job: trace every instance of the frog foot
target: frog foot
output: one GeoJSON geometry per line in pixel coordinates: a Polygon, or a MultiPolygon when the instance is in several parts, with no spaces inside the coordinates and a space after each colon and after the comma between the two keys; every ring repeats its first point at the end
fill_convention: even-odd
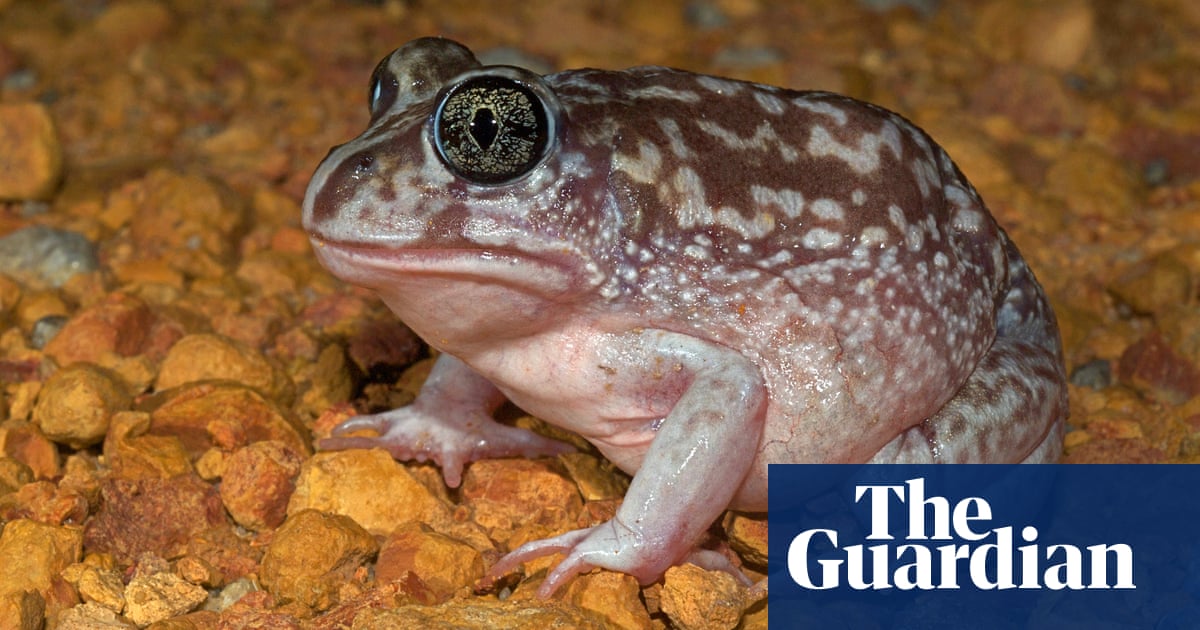
{"type": "Polygon", "coordinates": [[[433,461],[441,467],[446,484],[453,489],[461,484],[463,466],[470,462],[488,458],[520,456],[527,457],[552,456],[574,451],[572,446],[537,434],[526,429],[499,424],[486,414],[478,412],[463,412],[452,422],[440,414],[435,416],[414,405],[378,414],[353,417],[335,426],[331,437],[319,440],[316,446],[321,450],[339,450],[359,448],[383,448],[398,460],[433,461]],[[378,433],[378,437],[350,436],[346,434],[370,429],[378,433]]]}
{"type": "Polygon", "coordinates": [[[713,550],[682,547],[671,536],[653,540],[614,519],[593,527],[576,530],[551,538],[529,542],[504,556],[489,570],[482,583],[486,586],[515,569],[524,562],[553,553],[565,553],[564,559],[549,572],[537,591],[538,598],[547,599],[571,578],[595,568],[602,568],[632,575],[643,585],[656,581],[672,566],[691,563],[706,569],[728,572],[746,587],[754,583],[725,556],[713,550]]]}

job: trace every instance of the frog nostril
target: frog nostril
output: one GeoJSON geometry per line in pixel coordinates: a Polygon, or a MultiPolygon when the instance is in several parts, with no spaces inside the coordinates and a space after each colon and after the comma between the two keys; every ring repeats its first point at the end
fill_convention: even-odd
{"type": "Polygon", "coordinates": [[[355,165],[352,175],[356,177],[366,174],[372,171],[374,167],[375,157],[370,154],[361,154],[355,165]]]}

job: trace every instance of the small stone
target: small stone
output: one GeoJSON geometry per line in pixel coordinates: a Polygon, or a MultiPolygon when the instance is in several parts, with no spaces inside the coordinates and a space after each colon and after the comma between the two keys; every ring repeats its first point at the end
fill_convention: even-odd
{"type": "Polygon", "coordinates": [[[765,514],[761,514],[757,518],[735,512],[727,512],[723,522],[723,527],[729,540],[730,545],[744,561],[759,567],[766,568],[768,561],[768,522],[765,514]]]}
{"type": "Polygon", "coordinates": [[[346,516],[325,513],[315,510],[302,510],[294,514],[276,531],[262,559],[260,577],[263,585],[278,598],[285,600],[295,600],[315,610],[327,610],[338,602],[341,585],[351,581],[357,570],[376,554],[379,548],[374,538],[366,530],[346,516]]]}
{"type": "Polygon", "coordinates": [[[1146,315],[1162,313],[1172,307],[1187,304],[1193,293],[1194,280],[1187,266],[1170,254],[1157,256],[1134,266],[1122,274],[1110,284],[1109,289],[1112,294],[1126,304],[1136,313],[1146,315]]]}
{"type": "Polygon", "coordinates": [[[1188,302],[1155,314],[1156,329],[1160,331],[1166,343],[1181,356],[1194,365],[1200,365],[1200,309],[1197,309],[1194,303],[1188,302]]]}
{"type": "Polygon", "coordinates": [[[598,501],[621,498],[625,496],[631,479],[609,462],[583,452],[573,452],[560,455],[558,459],[566,468],[577,485],[584,501],[598,501]]]}
{"type": "Polygon", "coordinates": [[[50,199],[62,178],[63,164],[62,149],[54,123],[46,106],[38,103],[0,103],[0,199],[13,200],[50,199]]]}
{"type": "Polygon", "coordinates": [[[417,576],[435,597],[435,601],[445,601],[458,592],[470,586],[483,577],[485,568],[482,555],[478,550],[463,542],[434,531],[424,524],[412,522],[397,527],[383,543],[376,566],[376,579],[382,583],[402,579],[407,572],[417,576]]]}
{"type": "Polygon", "coordinates": [[[35,326],[36,322],[47,317],[63,317],[69,310],[66,304],[56,291],[51,290],[27,291],[17,306],[16,312],[18,325],[25,330],[30,330],[35,326]]]}
{"type": "Polygon", "coordinates": [[[230,583],[213,596],[213,605],[208,607],[224,612],[234,606],[250,605],[256,598],[264,596],[273,599],[270,595],[259,587],[256,580],[244,578],[230,583]]]}
{"type": "Polygon", "coordinates": [[[302,456],[282,441],[263,441],[250,444],[234,452],[227,461],[220,489],[221,498],[226,508],[235,521],[244,527],[257,531],[272,529],[284,522],[288,503],[301,468],[302,456]]]}
{"type": "Polygon", "coordinates": [[[249,175],[256,176],[252,181],[276,180],[290,173],[293,166],[291,153],[286,150],[264,133],[260,123],[250,120],[240,122],[233,120],[222,126],[215,134],[201,140],[198,147],[213,163],[221,165],[222,170],[228,173],[223,177],[231,184],[238,184],[239,180],[249,175]]]}
{"type": "Polygon", "coordinates": [[[664,578],[661,603],[662,609],[678,629],[686,630],[711,630],[735,628],[740,621],[745,603],[745,591],[730,574],[718,571],[709,571],[691,564],[685,564],[668,569],[664,578]]]}
{"type": "Polygon", "coordinates": [[[36,349],[43,349],[47,343],[57,335],[70,319],[66,315],[50,314],[38,318],[34,323],[30,336],[30,346],[36,349]]]}
{"type": "Polygon", "coordinates": [[[319,354],[324,349],[324,343],[318,339],[314,332],[302,326],[294,326],[285,330],[275,337],[273,345],[269,352],[286,364],[297,362],[310,362],[316,360],[319,354]]]}
{"type": "Polygon", "coordinates": [[[317,297],[300,314],[301,321],[330,336],[346,336],[354,334],[371,310],[370,297],[356,292],[339,292],[317,297]]]}
{"type": "Polygon", "coordinates": [[[52,479],[61,474],[61,456],[56,445],[47,438],[35,424],[18,420],[9,420],[0,425],[0,449],[6,455],[29,467],[36,479],[52,479]]]}
{"type": "Polygon", "coordinates": [[[592,611],[604,617],[612,627],[633,630],[648,630],[655,627],[645,606],[641,599],[641,590],[636,579],[629,575],[612,571],[602,570],[581,575],[567,586],[563,595],[564,601],[568,601],[586,610],[592,611]]]}
{"type": "Polygon", "coordinates": [[[405,523],[416,521],[436,522],[440,514],[445,519],[450,509],[414,477],[406,468],[382,449],[356,450],[320,452],[304,462],[288,507],[289,516],[310,509],[348,516],[373,534],[386,535],[405,523]]]}
{"type": "Polygon", "coordinates": [[[249,311],[224,311],[213,315],[211,319],[212,332],[251,348],[263,348],[268,346],[290,315],[282,298],[257,300],[249,311]]]}
{"type": "Polygon", "coordinates": [[[177,324],[160,318],[140,299],[123,293],[114,293],[73,316],[44,349],[46,355],[54,358],[59,365],[66,366],[78,361],[87,361],[105,366],[110,354],[127,357],[145,354],[152,358],[159,359],[165,356],[166,349],[183,334],[177,324]]]}
{"type": "Polygon", "coordinates": [[[207,450],[196,460],[195,467],[197,474],[206,481],[210,482],[214,482],[224,476],[228,461],[228,454],[219,448],[215,447],[207,450]]]}
{"type": "Polygon", "coordinates": [[[243,258],[235,271],[236,277],[254,287],[264,295],[293,295],[299,291],[299,287],[306,277],[312,273],[310,267],[312,260],[311,256],[303,256],[296,254],[288,254],[272,251],[261,251],[243,258]]]}
{"type": "Polygon", "coordinates": [[[172,13],[164,6],[153,0],[131,0],[107,7],[91,24],[92,34],[107,46],[120,51],[131,52],[140,45],[159,39],[168,34],[174,23],[172,13]]]}
{"type": "Polygon", "coordinates": [[[713,30],[726,27],[729,23],[729,18],[721,7],[708,0],[693,0],[684,7],[684,17],[689,24],[700,30],[713,30]]]}
{"type": "Polygon", "coordinates": [[[98,502],[100,494],[100,484],[102,473],[100,463],[97,457],[87,452],[71,454],[67,456],[62,475],[59,479],[57,485],[60,490],[68,490],[76,492],[87,499],[89,505],[94,505],[98,502]]]}
{"type": "Polygon", "coordinates": [[[1071,384],[1082,387],[1088,387],[1092,389],[1099,390],[1109,387],[1113,381],[1111,362],[1104,359],[1095,359],[1076,367],[1072,370],[1069,380],[1071,384]]]}
{"type": "MultiPolygon", "coordinates": [[[[18,352],[26,356],[18,359],[0,359],[0,382],[9,383],[12,391],[8,392],[0,391],[0,422],[9,418],[27,418],[31,414],[33,401],[40,386],[39,379],[42,373],[44,363],[33,353],[26,354],[22,347],[18,352]]],[[[0,334],[0,345],[4,345],[3,337],[13,337],[20,336],[20,331],[14,328],[5,333],[0,334]]]]}
{"type": "Polygon", "coordinates": [[[438,599],[419,578],[410,571],[397,578],[388,580],[376,579],[375,586],[356,596],[341,600],[337,606],[320,617],[321,628],[351,628],[359,615],[366,611],[380,609],[389,609],[411,604],[430,606],[438,603],[438,599]]]}
{"type": "Polygon", "coordinates": [[[417,361],[404,370],[394,384],[395,391],[401,394],[402,398],[408,401],[403,404],[408,404],[415,399],[436,362],[436,358],[426,358],[417,361]]]}
{"type": "Polygon", "coordinates": [[[315,361],[302,363],[292,377],[298,391],[297,411],[310,417],[316,417],[334,405],[345,402],[354,395],[354,381],[349,370],[346,354],[340,345],[331,344],[324,347],[315,361]]]}
{"type": "Polygon", "coordinates": [[[239,342],[215,334],[200,333],[185,336],[172,346],[161,366],[155,386],[160,391],[186,384],[215,379],[233,381],[252,387],[277,400],[286,398],[290,391],[290,382],[280,368],[267,361],[262,354],[239,342]]]}
{"type": "Polygon", "coordinates": [[[131,404],[131,398],[124,383],[114,374],[95,365],[87,363],[76,363],[53,374],[45,383],[39,393],[38,401],[33,411],[33,420],[52,441],[79,449],[99,443],[103,440],[114,413],[124,410],[131,404]]]}
{"type": "Polygon", "coordinates": [[[0,391],[0,419],[28,417],[46,369],[51,367],[44,362],[44,355],[30,347],[21,330],[14,326],[0,333],[0,382],[5,385],[0,391]]]}
{"type": "Polygon", "coordinates": [[[81,531],[77,528],[55,526],[22,519],[6,523],[0,535],[0,585],[0,602],[29,591],[38,593],[45,603],[45,613],[48,618],[54,618],[61,610],[74,604],[75,593],[60,575],[68,566],[79,561],[81,556],[81,531]]]}
{"type": "Polygon", "coordinates": [[[119,563],[130,564],[143,553],[152,552],[165,557],[177,557],[194,537],[209,529],[227,525],[223,508],[215,488],[192,476],[180,476],[168,479],[144,479],[133,481],[109,478],[102,486],[100,507],[84,528],[84,542],[89,552],[103,552],[111,554],[119,563]]]}
{"type": "Polygon", "coordinates": [[[764,590],[759,597],[753,601],[748,603],[747,607],[743,614],[740,630],[769,630],[769,614],[767,602],[767,595],[764,590]]]}
{"type": "Polygon", "coordinates": [[[211,567],[212,571],[206,579],[211,581],[202,583],[213,588],[218,588],[237,582],[255,574],[258,570],[263,550],[260,542],[240,535],[232,527],[219,527],[202,532],[192,537],[186,546],[185,557],[193,559],[207,568],[211,567]]]}
{"type": "Polygon", "coordinates": [[[65,610],[57,618],[57,630],[104,630],[133,629],[138,627],[112,610],[93,602],[86,602],[65,610]]]}
{"type": "Polygon", "coordinates": [[[1034,2],[1025,7],[1023,26],[1022,56],[1030,62],[1056,71],[1065,72],[1077,66],[1093,43],[1095,36],[1095,13],[1088,0],[1064,0],[1052,3],[1034,2]]]}
{"type": "Polygon", "coordinates": [[[1114,223],[1129,220],[1132,212],[1139,206],[1135,203],[1137,186],[1136,179],[1125,164],[1100,147],[1084,143],[1075,143],[1049,166],[1046,176],[1046,193],[1063,202],[1074,217],[1091,217],[1114,223]]]}
{"type": "Polygon", "coordinates": [[[279,606],[278,599],[267,590],[262,589],[258,580],[242,580],[217,594],[216,603],[221,606],[223,625],[231,628],[250,627],[275,628],[298,628],[298,620],[285,612],[273,613],[272,610],[279,606]],[[290,617],[291,625],[285,624],[290,617]],[[247,618],[252,621],[252,625],[247,623],[247,618]]]}
{"type": "MultiPolygon", "coordinates": [[[[99,265],[95,245],[82,235],[76,232],[38,225],[20,229],[0,238],[0,272],[34,288],[59,288],[74,274],[95,271],[99,265]]],[[[4,169],[0,165],[0,174],[4,169]]]]}
{"type": "Polygon", "coordinates": [[[202,587],[187,582],[174,573],[159,573],[149,576],[139,576],[132,579],[125,590],[125,615],[141,628],[152,623],[165,620],[190,611],[207,599],[207,591],[202,587]]]}
{"type": "Polygon", "coordinates": [[[198,557],[189,555],[178,559],[175,564],[175,572],[186,581],[210,588],[222,584],[220,572],[209,563],[198,557]]]}
{"type": "Polygon", "coordinates": [[[75,586],[84,602],[94,602],[116,613],[120,613],[125,605],[125,586],[120,574],[116,571],[88,565],[75,565],[81,568],[74,582],[75,586]]]}
{"type": "Polygon", "coordinates": [[[296,452],[306,454],[311,452],[305,429],[292,415],[254,389],[239,384],[208,382],[180,387],[165,392],[143,405],[151,414],[150,434],[178,438],[193,456],[198,457],[215,445],[231,451],[257,441],[279,440],[296,452]]]}
{"type": "Polygon", "coordinates": [[[1153,186],[1192,181],[1200,177],[1200,134],[1195,130],[1167,124],[1136,121],[1129,121],[1115,132],[1114,142],[1123,158],[1141,164],[1143,183],[1153,186]]]}
{"type": "Polygon", "coordinates": [[[422,348],[422,343],[411,330],[396,318],[372,319],[364,325],[349,339],[348,352],[351,358],[365,375],[383,375],[375,380],[389,380],[417,359],[422,348]]]}
{"type": "Polygon", "coordinates": [[[463,505],[470,508],[474,521],[485,530],[492,539],[502,545],[518,531],[533,528],[544,534],[561,533],[577,528],[577,520],[582,511],[582,500],[578,489],[559,462],[553,459],[492,459],[475,462],[466,470],[460,491],[463,505]]]}
{"type": "Polygon", "coordinates": [[[1156,187],[1165,185],[1169,182],[1171,175],[1170,161],[1166,158],[1160,157],[1155,157],[1146,162],[1142,170],[1142,180],[1145,185],[1149,187],[1156,187]]]}
{"type": "Polygon", "coordinates": [[[1120,358],[1118,370],[1119,379],[1150,397],[1175,405],[1181,404],[1200,393],[1200,369],[1185,357],[1181,355],[1168,345],[1157,331],[1153,331],[1127,348],[1120,358]]]}
{"type": "Polygon", "coordinates": [[[122,285],[140,286],[155,285],[165,287],[178,291],[182,291],[185,285],[184,275],[179,271],[171,267],[169,261],[161,259],[151,259],[140,256],[134,259],[110,261],[110,265],[114,276],[122,285]]]}
{"type": "Polygon", "coordinates": [[[235,258],[235,246],[245,226],[245,210],[237,195],[217,181],[196,174],[182,174],[165,169],[156,169],[140,179],[129,182],[108,196],[104,216],[129,217],[130,235],[140,257],[165,260],[176,271],[199,278],[221,277],[235,258]]]}
{"type": "Polygon", "coordinates": [[[134,561],[132,565],[125,573],[126,579],[131,579],[135,577],[146,577],[160,573],[169,572],[171,568],[168,560],[162,555],[154,551],[146,551],[139,554],[134,561]]]}
{"type": "Polygon", "coordinates": [[[8,457],[0,456],[0,496],[15,491],[20,487],[33,481],[34,479],[32,470],[26,465],[19,461],[8,457]]]}
{"type": "Polygon", "coordinates": [[[996,65],[969,93],[969,112],[980,117],[999,115],[1007,118],[1025,132],[1042,135],[1060,134],[1080,129],[1084,126],[1083,110],[1079,96],[1069,90],[1060,73],[1029,65],[1014,63],[1005,63],[996,65]]]}
{"type": "Polygon", "coordinates": [[[35,481],[22,486],[15,492],[0,498],[0,519],[26,518],[42,523],[52,525],[77,524],[84,522],[88,514],[88,501],[79,493],[69,488],[60,488],[47,481],[35,481]]]}
{"type": "Polygon", "coordinates": [[[167,479],[180,475],[190,474],[194,472],[190,454],[177,435],[146,435],[151,425],[149,413],[141,412],[123,412],[114,415],[103,451],[114,476],[125,480],[156,479],[167,479]]]}

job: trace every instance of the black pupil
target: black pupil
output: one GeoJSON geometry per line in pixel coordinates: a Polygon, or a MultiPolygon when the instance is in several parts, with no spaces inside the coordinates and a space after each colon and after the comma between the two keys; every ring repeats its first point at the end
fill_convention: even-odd
{"type": "Polygon", "coordinates": [[[470,133],[480,148],[486,151],[491,148],[491,146],[495,140],[499,129],[499,125],[494,112],[490,109],[484,108],[476,111],[472,119],[470,126],[470,133]]]}

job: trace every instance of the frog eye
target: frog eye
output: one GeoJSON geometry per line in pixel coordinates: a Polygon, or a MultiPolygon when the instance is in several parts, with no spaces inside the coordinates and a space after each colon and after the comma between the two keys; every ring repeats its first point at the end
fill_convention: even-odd
{"type": "Polygon", "coordinates": [[[368,106],[373,121],[380,113],[390,108],[396,99],[398,92],[398,82],[394,74],[388,71],[389,56],[380,61],[373,72],[369,86],[368,95],[368,106]]]}
{"type": "Polygon", "coordinates": [[[450,170],[473,183],[485,185],[498,185],[512,182],[529,173],[543,161],[552,145],[558,125],[559,107],[556,99],[537,76],[517,68],[492,67],[465,74],[443,93],[433,117],[433,142],[439,156],[450,170]]]}

